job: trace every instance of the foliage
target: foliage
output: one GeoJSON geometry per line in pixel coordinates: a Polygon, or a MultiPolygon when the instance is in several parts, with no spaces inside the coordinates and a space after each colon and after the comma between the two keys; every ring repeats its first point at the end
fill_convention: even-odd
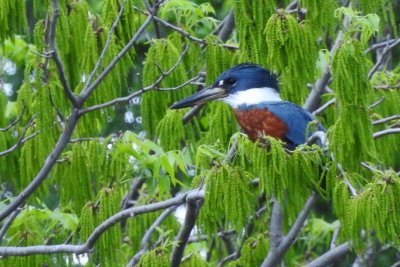
{"type": "Polygon", "coordinates": [[[183,266],[258,266],[266,259],[268,252],[281,249],[275,240],[291,238],[279,261],[288,266],[302,266],[336,251],[332,246],[351,244],[341,265],[345,266],[372,253],[371,263],[393,265],[399,247],[400,145],[399,123],[400,105],[399,17],[395,10],[400,4],[398,0],[353,0],[346,6],[337,0],[231,1],[168,0],[163,1],[117,0],[88,1],[0,0],[0,248],[1,266],[80,266],[72,251],[87,259],[87,266],[122,266],[135,259],[138,266],[168,266],[175,256],[183,266]],[[241,62],[254,62],[272,70],[278,77],[282,98],[300,105],[311,99],[321,108],[315,112],[327,131],[328,144],[304,144],[291,151],[286,149],[282,140],[264,137],[254,143],[240,132],[231,108],[220,102],[207,104],[198,109],[169,110],[171,104],[212,84],[223,71],[241,62]],[[134,128],[127,118],[130,114],[143,123],[134,128]],[[270,205],[270,200],[281,205],[281,216],[270,205]],[[310,195],[319,195],[310,214],[310,195]],[[234,25],[229,14],[233,9],[234,25]]]}

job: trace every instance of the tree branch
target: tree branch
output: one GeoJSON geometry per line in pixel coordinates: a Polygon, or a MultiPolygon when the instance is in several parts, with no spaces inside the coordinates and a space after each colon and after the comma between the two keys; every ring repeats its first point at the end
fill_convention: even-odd
{"type": "Polygon", "coordinates": [[[82,109],[79,114],[82,115],[89,112],[96,110],[105,108],[116,104],[121,103],[127,102],[133,98],[142,94],[146,92],[147,91],[156,89],[161,81],[173,71],[182,61],[189,48],[189,44],[188,46],[187,44],[184,50],[181,54],[177,61],[168,71],[164,72],[161,73],[159,77],[154,83],[135,92],[129,95],[124,97],[116,98],[112,100],[101,104],[95,105],[82,109]]]}
{"type": "Polygon", "coordinates": [[[24,104],[23,103],[23,108],[17,119],[14,120],[14,121],[4,128],[0,128],[0,132],[4,132],[8,130],[17,124],[21,119],[26,109],[26,105],[24,104]]]}
{"type": "Polygon", "coordinates": [[[194,189],[183,194],[167,200],[131,208],[118,212],[104,221],[97,227],[93,231],[84,244],[80,245],[68,245],[64,244],[56,245],[44,245],[21,247],[0,247],[0,256],[22,256],[38,254],[74,253],[79,254],[89,252],[102,234],[108,229],[117,223],[125,219],[147,213],[163,209],[182,204],[186,202],[186,197],[190,194],[192,199],[200,199],[204,198],[204,190],[194,189]]]}
{"type": "Polygon", "coordinates": [[[400,113],[399,115],[395,115],[384,118],[377,120],[373,121],[372,124],[373,125],[383,124],[392,120],[395,120],[400,119],[400,113]]]}
{"type": "MultiPolygon", "coordinates": [[[[313,192],[309,199],[307,200],[303,209],[299,214],[296,220],[287,234],[278,245],[277,247],[273,247],[277,244],[271,243],[269,252],[267,256],[261,266],[264,267],[270,267],[277,266],[282,259],[289,248],[294,241],[301,229],[303,225],[306,220],[311,209],[316,202],[318,198],[317,193],[313,192]]],[[[271,237],[271,242],[280,241],[278,240],[274,241],[271,237]]],[[[272,218],[271,219],[271,228],[272,226],[272,218]]]]}
{"type": "Polygon", "coordinates": [[[368,78],[369,80],[378,69],[381,64],[382,64],[384,59],[385,59],[389,52],[399,44],[400,44],[400,38],[398,39],[390,44],[389,44],[386,46],[385,47],[377,61],[373,67],[368,74],[368,78]]]}
{"type": "Polygon", "coordinates": [[[17,196],[10,203],[5,209],[1,211],[0,216],[0,221],[4,220],[4,219],[22,204],[38,187],[47,176],[65,147],[68,143],[71,137],[79,118],[78,109],[73,109],[73,110],[70,116],[62,134],[56,144],[54,148],[51,152],[46,159],[44,164],[39,172],[29,185],[17,196]]]}
{"type": "Polygon", "coordinates": [[[320,107],[312,112],[313,115],[318,115],[320,114],[326,109],[330,106],[336,103],[336,98],[333,98],[331,99],[320,107]]]}
{"type": "Polygon", "coordinates": [[[88,98],[93,91],[105,78],[108,74],[122,58],[127,53],[128,53],[131,48],[137,41],[146,28],[148,27],[151,22],[153,18],[153,14],[149,14],[149,15],[145,21],[130,40],[126,46],[116,55],[110,63],[99,75],[95,80],[94,82],[84,88],[81,93],[79,97],[79,104],[82,105],[84,101],[88,98]]]}
{"type": "Polygon", "coordinates": [[[56,40],[55,42],[56,35],[55,33],[56,29],[56,25],[59,14],[59,9],[58,0],[52,0],[53,15],[50,23],[49,38],[49,45],[52,52],[52,57],[55,63],[57,68],[57,72],[65,93],[68,98],[75,107],[76,107],[78,103],[77,98],[73,93],[69,84],[66,76],[64,67],[59,56],[56,46],[56,40]]]}
{"type": "Polygon", "coordinates": [[[153,223],[150,227],[145,233],[141,242],[140,249],[129,262],[126,266],[135,266],[140,260],[143,254],[149,249],[150,245],[150,239],[152,234],[161,223],[167,218],[169,214],[175,210],[177,206],[172,206],[168,208],[153,222],[153,223]]]}
{"type": "Polygon", "coordinates": [[[346,255],[350,250],[349,242],[346,242],[330,250],[316,259],[304,266],[305,267],[316,267],[327,266],[332,263],[338,260],[342,257],[346,255]]]}
{"type": "Polygon", "coordinates": [[[378,138],[391,134],[396,134],[400,133],[400,128],[394,128],[392,129],[387,129],[377,132],[374,133],[373,136],[374,139],[378,138]]]}
{"type": "Polygon", "coordinates": [[[188,242],[189,237],[192,230],[195,224],[196,218],[197,220],[198,211],[201,205],[197,202],[204,197],[204,190],[198,190],[187,195],[187,207],[185,219],[177,236],[175,240],[179,243],[174,247],[170,259],[172,267],[179,267],[183,254],[185,248],[188,242]]]}
{"type": "MultiPolygon", "coordinates": [[[[166,27],[170,28],[184,37],[194,42],[202,45],[206,45],[209,44],[206,40],[198,38],[192,35],[188,32],[164,20],[156,16],[153,16],[154,20],[166,27]]],[[[226,48],[230,49],[234,49],[235,50],[240,48],[234,45],[224,44],[217,44],[220,45],[226,48]]],[[[224,31],[224,35],[230,33],[233,28],[231,25],[232,29],[229,31],[227,27],[224,31]]],[[[232,23],[232,19],[231,19],[227,22],[232,23]]],[[[149,14],[146,12],[141,12],[147,15],[149,14]]],[[[210,45],[216,45],[215,43],[211,43],[210,45]]]]}
{"type": "Polygon", "coordinates": [[[377,49],[389,46],[390,45],[397,41],[399,39],[400,39],[400,38],[395,39],[392,39],[378,43],[376,43],[372,45],[367,49],[366,49],[364,53],[366,53],[366,54],[376,49],[377,49]]]}
{"type": "Polygon", "coordinates": [[[19,139],[16,144],[13,145],[13,146],[6,150],[0,152],[0,157],[3,156],[4,156],[14,151],[20,147],[23,144],[37,135],[40,132],[36,132],[32,134],[25,138],[26,133],[28,129],[32,124],[36,116],[35,115],[31,117],[31,118],[23,130],[23,131],[19,139]]]}
{"type": "Polygon", "coordinates": [[[0,230],[0,243],[1,243],[7,231],[11,225],[12,223],[20,212],[21,212],[22,208],[18,208],[10,215],[4,223],[0,230]]]}
{"type": "MultiPolygon", "coordinates": [[[[326,65],[324,70],[319,80],[316,81],[315,85],[310,93],[303,106],[304,109],[311,112],[317,109],[319,104],[320,98],[329,82],[331,77],[331,73],[329,65],[326,65]]],[[[350,18],[347,16],[345,16],[343,22],[343,30],[339,31],[336,38],[335,42],[330,51],[330,55],[332,59],[334,54],[339,47],[341,43],[343,36],[344,32],[348,26],[350,22],[350,18]]]]}
{"type": "Polygon", "coordinates": [[[108,33],[106,41],[103,49],[92,71],[89,75],[85,84],[84,88],[87,88],[92,80],[93,77],[99,68],[111,42],[111,39],[116,27],[119,22],[125,7],[126,1],[127,0],[123,0],[122,4],[121,4],[119,12],[112,25],[108,33]]]}

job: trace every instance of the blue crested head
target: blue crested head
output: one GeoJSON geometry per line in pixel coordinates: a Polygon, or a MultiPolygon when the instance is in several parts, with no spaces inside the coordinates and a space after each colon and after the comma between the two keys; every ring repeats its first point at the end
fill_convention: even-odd
{"type": "Polygon", "coordinates": [[[270,101],[281,101],[279,94],[279,89],[278,82],[275,75],[268,70],[256,64],[248,63],[242,63],[222,73],[211,87],[202,90],[190,96],[171,106],[172,109],[183,108],[205,103],[217,99],[227,103],[234,108],[236,108],[241,105],[257,104],[261,102],[270,101]]]}
{"type": "Polygon", "coordinates": [[[230,93],[234,93],[240,91],[256,88],[273,88],[279,94],[279,87],[277,79],[275,75],[268,70],[264,68],[259,65],[250,63],[243,63],[236,66],[222,73],[217,79],[213,86],[216,87],[220,86],[226,88],[230,93]]]}

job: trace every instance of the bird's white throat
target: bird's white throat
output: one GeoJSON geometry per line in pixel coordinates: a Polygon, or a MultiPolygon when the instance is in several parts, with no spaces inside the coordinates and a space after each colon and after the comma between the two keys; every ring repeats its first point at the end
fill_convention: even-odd
{"type": "Polygon", "coordinates": [[[235,94],[231,94],[224,98],[220,99],[222,101],[228,104],[233,108],[237,108],[239,105],[248,104],[246,105],[258,104],[262,102],[269,101],[282,101],[279,94],[275,89],[267,87],[261,88],[254,88],[236,92],[235,94]]]}

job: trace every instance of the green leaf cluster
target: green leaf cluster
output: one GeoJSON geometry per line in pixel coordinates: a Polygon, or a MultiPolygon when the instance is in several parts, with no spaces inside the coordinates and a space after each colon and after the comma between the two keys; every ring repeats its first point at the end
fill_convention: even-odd
{"type": "Polygon", "coordinates": [[[361,169],[360,162],[372,160],[376,154],[375,144],[372,138],[372,127],[369,115],[368,107],[366,102],[369,98],[372,91],[370,82],[366,79],[370,65],[363,51],[363,46],[357,41],[345,41],[338,49],[333,57],[332,68],[333,86],[337,100],[337,113],[338,118],[332,130],[330,137],[330,149],[334,154],[336,160],[342,164],[345,169],[350,169],[356,171],[361,169]],[[356,68],[352,67],[355,65],[359,66],[356,68]]]}
{"type": "Polygon", "coordinates": [[[240,168],[226,164],[215,167],[209,171],[205,179],[206,190],[204,202],[203,206],[200,212],[200,223],[204,228],[207,233],[215,233],[221,226],[225,229],[229,227],[241,232],[242,227],[248,223],[250,216],[254,213],[257,201],[257,197],[256,190],[251,183],[253,177],[248,173],[240,168]]]}
{"type": "Polygon", "coordinates": [[[8,38],[14,38],[14,34],[24,34],[27,29],[27,25],[25,5],[25,1],[21,0],[14,1],[0,1],[0,45],[8,38]]]}
{"type": "Polygon", "coordinates": [[[280,74],[281,88],[281,94],[283,98],[299,104],[303,103],[309,91],[305,90],[307,82],[312,81],[314,77],[316,68],[316,61],[318,56],[318,52],[316,44],[316,37],[313,30],[307,21],[302,22],[298,22],[294,16],[286,13],[282,10],[279,10],[270,17],[265,27],[266,39],[266,43],[268,47],[267,62],[267,66],[272,70],[280,74]]]}

